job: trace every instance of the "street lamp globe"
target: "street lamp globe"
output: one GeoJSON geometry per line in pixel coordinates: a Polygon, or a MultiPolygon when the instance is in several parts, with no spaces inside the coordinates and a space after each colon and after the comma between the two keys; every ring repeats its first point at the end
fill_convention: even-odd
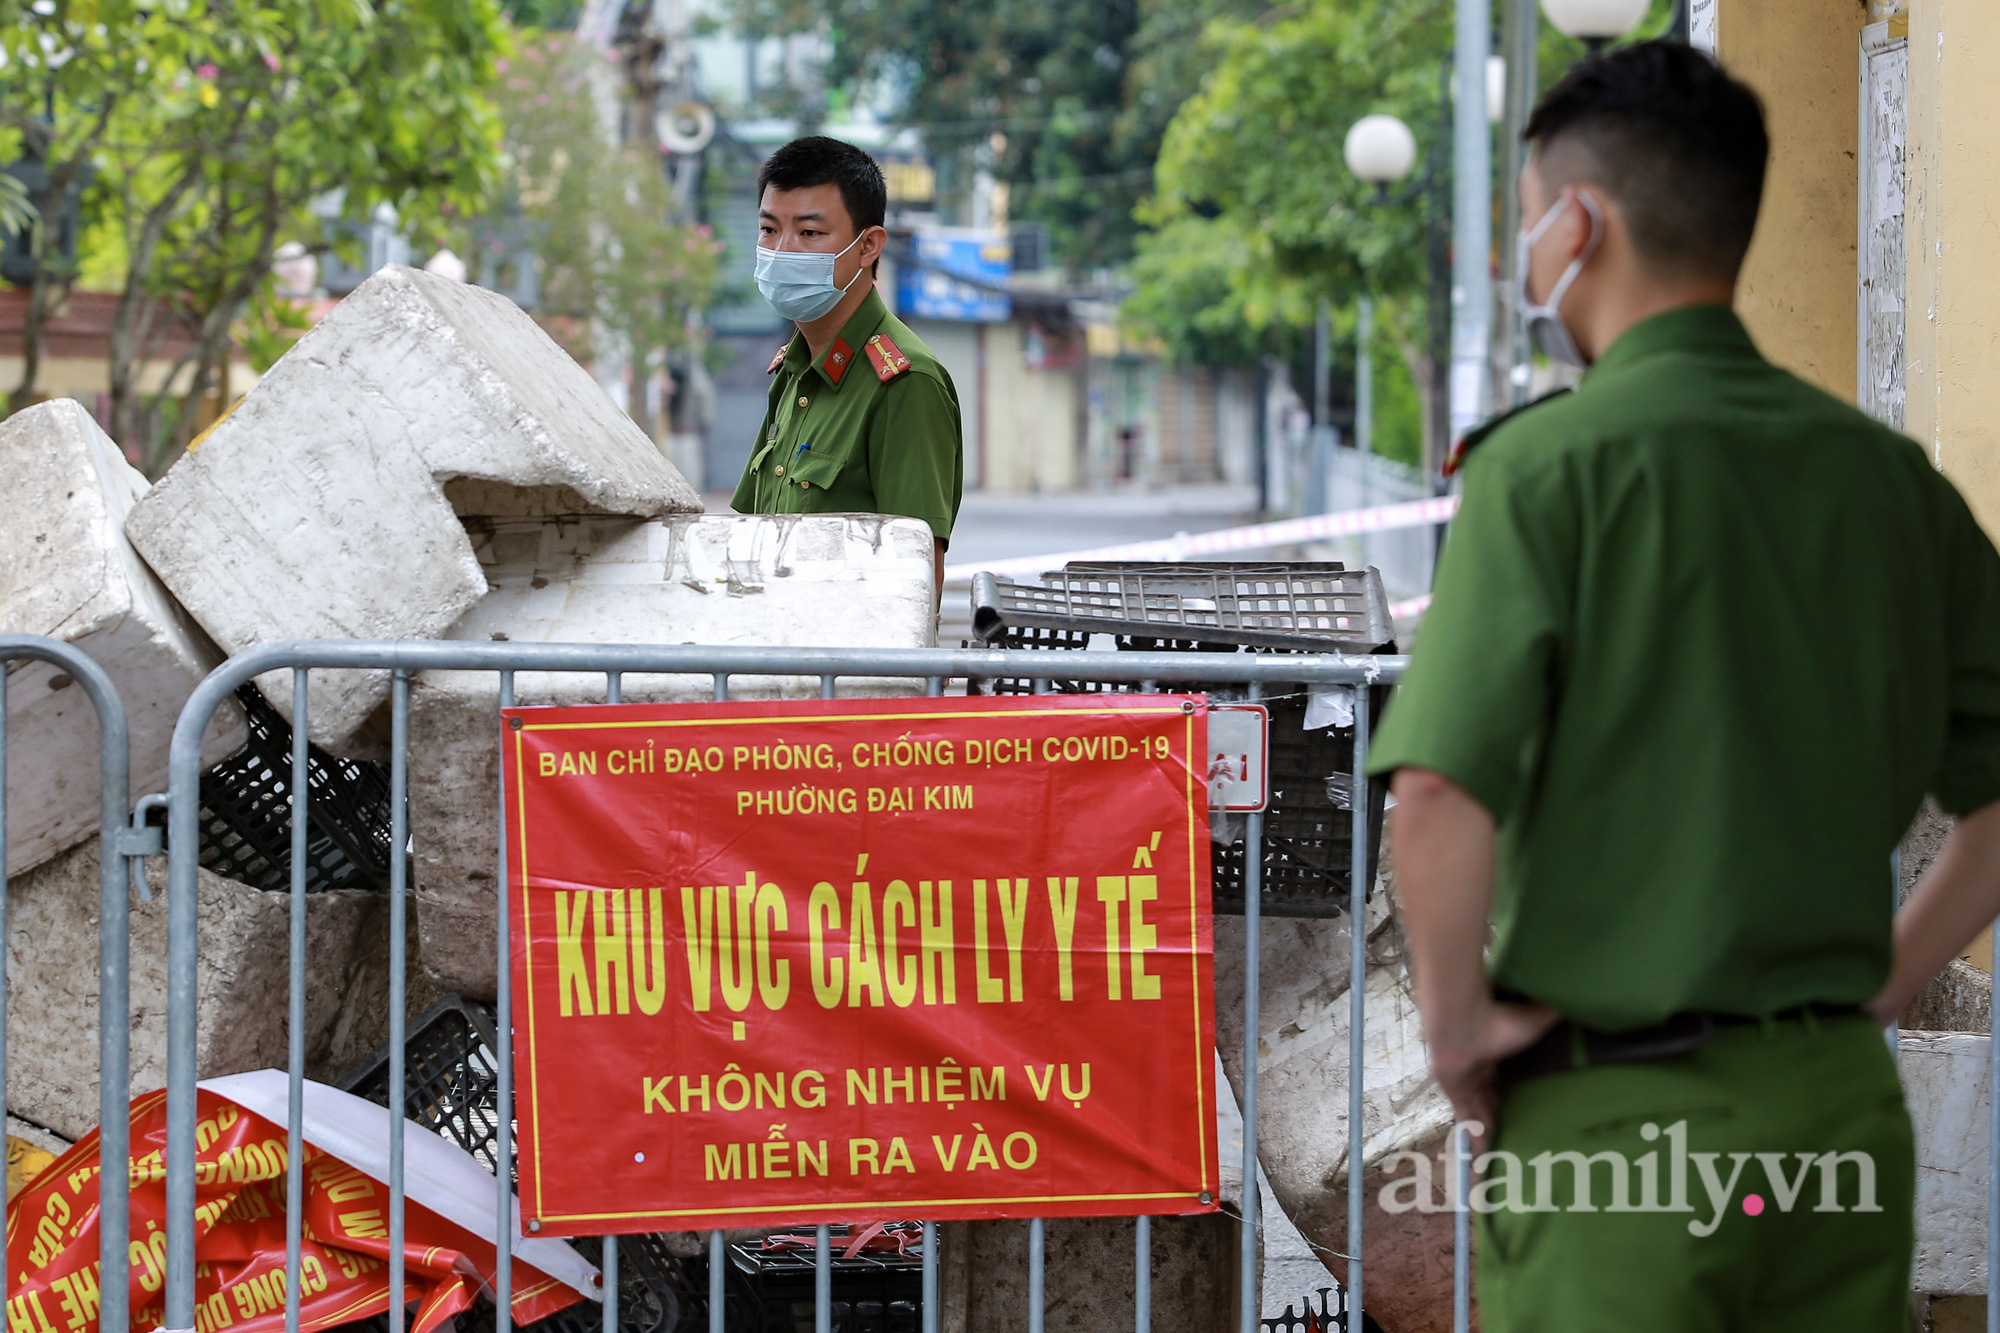
{"type": "Polygon", "coordinates": [[[1396,116],[1378,113],[1363,117],[1350,128],[1344,140],[1344,157],[1349,169],[1360,179],[1374,184],[1379,188],[1407,176],[1415,164],[1416,146],[1414,135],[1408,125],[1396,116]]]}
{"type": "Polygon", "coordinates": [[[1583,40],[1595,50],[1608,41],[1625,36],[1636,28],[1644,18],[1649,7],[1648,0],[1541,0],[1542,10],[1553,26],[1566,35],[1583,40]]]}

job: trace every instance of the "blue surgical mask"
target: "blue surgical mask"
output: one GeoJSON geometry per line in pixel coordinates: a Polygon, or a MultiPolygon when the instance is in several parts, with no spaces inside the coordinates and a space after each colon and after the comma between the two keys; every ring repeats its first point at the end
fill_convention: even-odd
{"type": "Polygon", "coordinates": [[[833,309],[861,274],[859,268],[845,288],[834,285],[835,262],[862,239],[858,235],[849,246],[834,254],[804,251],[780,251],[759,246],[756,250],[754,277],[760,292],[781,316],[799,322],[808,322],[819,318],[833,309]]]}

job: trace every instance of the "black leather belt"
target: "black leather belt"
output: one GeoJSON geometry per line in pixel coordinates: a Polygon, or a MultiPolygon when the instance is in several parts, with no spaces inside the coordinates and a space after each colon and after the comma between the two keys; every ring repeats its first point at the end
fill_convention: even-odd
{"type": "MultiPolygon", "coordinates": [[[[1614,1033],[1596,1031],[1562,1020],[1532,1045],[1499,1063],[1498,1079],[1503,1088],[1543,1075],[1592,1066],[1664,1059],[1689,1053],[1711,1042],[1718,1027],[1764,1023],[1764,1017],[1704,1012],[1677,1013],[1658,1025],[1614,1033]]],[[[1865,1012],[1856,1004],[1813,1002],[1782,1010],[1768,1016],[1774,1020],[1798,1020],[1807,1016],[1845,1019],[1865,1012]]]]}

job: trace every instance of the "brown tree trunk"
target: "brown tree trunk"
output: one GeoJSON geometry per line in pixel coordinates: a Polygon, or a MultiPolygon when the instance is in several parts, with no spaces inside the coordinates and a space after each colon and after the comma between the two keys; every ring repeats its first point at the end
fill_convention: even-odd
{"type": "MultiPolygon", "coordinates": [[[[51,314],[66,301],[74,281],[74,272],[64,272],[58,277],[51,272],[49,245],[52,228],[61,218],[63,207],[105,136],[119,96],[108,91],[100,97],[94,122],[65,162],[49,171],[49,189],[40,206],[43,215],[35,225],[34,240],[36,271],[24,320],[22,377],[8,399],[9,415],[32,404],[35,383],[39,376],[47,322],[51,314]]],[[[51,128],[41,148],[44,163],[55,153],[54,134],[51,128]]]]}

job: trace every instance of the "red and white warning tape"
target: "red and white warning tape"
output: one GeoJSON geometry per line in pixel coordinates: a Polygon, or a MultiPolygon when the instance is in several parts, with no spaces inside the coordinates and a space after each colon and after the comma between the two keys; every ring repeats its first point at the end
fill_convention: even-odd
{"type": "MultiPolygon", "coordinates": [[[[1174,562],[1255,549],[1297,544],[1330,538],[1448,522],[1458,509],[1459,499],[1454,495],[1191,534],[1179,534],[1171,538],[972,564],[946,565],[945,581],[968,582],[977,571],[1003,575],[1039,574],[1073,561],[1148,560],[1174,562]]],[[[1419,598],[1390,608],[1397,615],[1417,613],[1397,610],[1428,599],[1419,598]]]]}

